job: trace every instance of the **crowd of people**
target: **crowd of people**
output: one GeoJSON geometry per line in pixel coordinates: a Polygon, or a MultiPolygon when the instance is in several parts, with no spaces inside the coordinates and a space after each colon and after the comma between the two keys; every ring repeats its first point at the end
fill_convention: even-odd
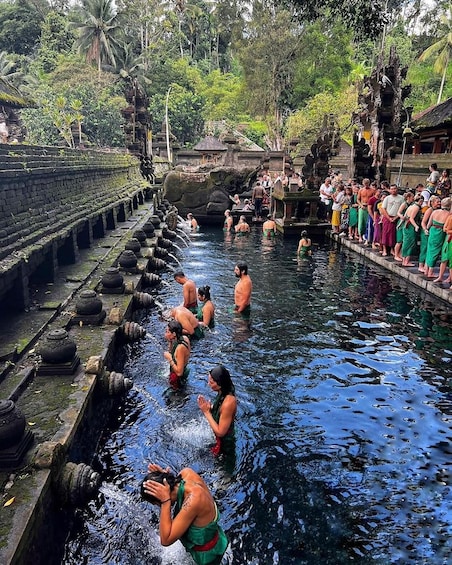
{"type": "Polygon", "coordinates": [[[396,184],[385,181],[378,183],[365,178],[359,183],[352,179],[345,183],[339,175],[326,178],[320,188],[320,198],[319,209],[321,217],[331,222],[332,232],[341,237],[347,237],[373,249],[384,257],[392,257],[404,267],[417,267],[419,272],[436,283],[451,283],[452,249],[451,179],[448,168],[439,173],[436,163],[429,166],[429,175],[424,184],[420,183],[413,189],[406,189],[402,194],[396,184]],[[418,258],[417,265],[413,259],[418,258]],[[434,274],[438,266],[439,272],[434,274]],[[448,276],[444,278],[448,268],[448,276]]]}
{"type": "MultiPolygon", "coordinates": [[[[144,499],[160,507],[159,533],[162,545],[167,546],[179,540],[198,565],[219,565],[228,545],[227,537],[219,524],[219,514],[215,501],[202,477],[191,468],[184,468],[177,475],[155,463],[148,465],[148,473],[141,484],[141,493],[144,499]]],[[[193,342],[203,336],[202,330],[214,326],[215,307],[211,299],[210,286],[199,287],[182,271],[176,271],[173,276],[176,282],[182,285],[182,304],[160,314],[167,322],[165,337],[169,348],[162,355],[169,364],[169,383],[172,390],[180,390],[190,376],[188,366],[193,342]]],[[[197,404],[215,436],[215,444],[211,450],[215,457],[235,450],[234,422],[237,408],[234,384],[227,368],[222,365],[218,365],[209,371],[207,384],[216,395],[213,402],[201,395],[197,399],[197,404]]],[[[233,315],[249,319],[251,306],[252,281],[248,273],[247,263],[238,262],[233,270],[237,280],[234,290],[234,300],[233,315]]]]}

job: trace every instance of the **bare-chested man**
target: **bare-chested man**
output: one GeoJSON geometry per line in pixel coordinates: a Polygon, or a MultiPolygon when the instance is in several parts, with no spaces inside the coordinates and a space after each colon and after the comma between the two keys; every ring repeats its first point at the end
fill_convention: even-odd
{"type": "Polygon", "coordinates": [[[364,240],[363,237],[366,231],[366,228],[368,216],[368,203],[369,199],[373,196],[375,192],[375,188],[371,186],[370,179],[366,178],[362,182],[362,187],[358,190],[357,202],[359,207],[358,210],[358,231],[359,241],[361,244],[364,240]]]}
{"type": "Polygon", "coordinates": [[[252,193],[252,201],[255,207],[255,215],[258,220],[262,220],[262,205],[263,199],[266,193],[266,192],[262,185],[260,181],[257,181],[252,193]]]}
{"type": "Polygon", "coordinates": [[[236,284],[234,294],[234,298],[235,304],[234,313],[239,313],[243,315],[250,315],[250,307],[252,288],[252,282],[250,277],[248,274],[248,267],[246,263],[241,262],[236,264],[234,271],[235,275],[239,280],[236,284]]]}
{"type": "Polygon", "coordinates": [[[192,280],[187,278],[183,271],[177,271],[174,275],[174,279],[183,286],[183,301],[182,305],[187,308],[192,312],[196,314],[198,309],[197,298],[197,291],[195,282],[192,280]]]}
{"type": "Polygon", "coordinates": [[[204,335],[199,322],[195,315],[188,309],[183,306],[179,306],[172,308],[169,314],[171,318],[173,318],[181,324],[183,330],[183,334],[187,335],[191,338],[200,338],[204,335]]]}

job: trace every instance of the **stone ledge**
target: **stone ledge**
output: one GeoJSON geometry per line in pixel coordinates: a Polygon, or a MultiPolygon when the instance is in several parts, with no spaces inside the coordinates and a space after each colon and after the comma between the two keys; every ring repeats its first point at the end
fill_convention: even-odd
{"type": "Polygon", "coordinates": [[[447,303],[452,304],[452,290],[441,286],[426,279],[423,274],[416,271],[417,267],[409,269],[402,267],[391,258],[382,257],[377,251],[344,237],[339,237],[335,234],[330,234],[333,240],[337,241],[339,245],[345,247],[377,264],[383,268],[393,273],[399,277],[416,286],[447,303]]]}

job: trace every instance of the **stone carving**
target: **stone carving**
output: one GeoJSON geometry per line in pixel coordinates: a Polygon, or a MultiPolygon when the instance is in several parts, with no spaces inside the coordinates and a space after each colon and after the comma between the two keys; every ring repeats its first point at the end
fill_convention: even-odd
{"type": "Polygon", "coordinates": [[[165,197],[178,208],[180,214],[184,215],[189,212],[200,215],[222,215],[231,204],[229,196],[235,194],[241,194],[249,189],[250,180],[256,175],[256,169],[248,169],[240,170],[224,167],[218,167],[208,171],[184,172],[179,170],[168,172],[163,184],[165,197]]]}

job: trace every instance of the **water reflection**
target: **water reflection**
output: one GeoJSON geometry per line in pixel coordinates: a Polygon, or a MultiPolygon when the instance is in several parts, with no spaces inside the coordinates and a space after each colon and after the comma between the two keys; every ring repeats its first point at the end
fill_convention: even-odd
{"type": "MultiPolygon", "coordinates": [[[[162,549],[158,541],[156,511],[140,501],[136,489],[148,461],[155,460],[176,470],[188,465],[202,474],[217,499],[231,546],[226,562],[237,564],[330,564],[447,563],[452,550],[452,449],[452,410],[451,379],[452,335],[450,311],[415,291],[402,291],[397,280],[352,256],[343,255],[328,243],[319,245],[307,264],[294,261],[297,242],[276,240],[273,247],[264,248],[258,231],[237,245],[222,232],[209,232],[194,239],[181,261],[199,285],[210,284],[216,307],[216,328],[193,347],[189,381],[180,398],[166,398],[167,368],[151,339],[125,348],[117,362],[137,385],[114,416],[96,463],[106,479],[108,490],[86,511],[67,544],[65,563],[190,563],[180,545],[162,549]],[[217,461],[210,453],[212,434],[199,414],[195,397],[206,392],[206,373],[217,362],[229,367],[236,386],[238,402],[236,454],[230,461],[217,461]],[[235,262],[245,257],[254,286],[250,326],[238,330],[232,311],[235,262]]],[[[168,286],[161,287],[159,299],[170,307],[180,302],[180,291],[168,273],[168,286]]],[[[162,325],[153,311],[140,321],[151,335],[161,336],[162,325]]]]}

